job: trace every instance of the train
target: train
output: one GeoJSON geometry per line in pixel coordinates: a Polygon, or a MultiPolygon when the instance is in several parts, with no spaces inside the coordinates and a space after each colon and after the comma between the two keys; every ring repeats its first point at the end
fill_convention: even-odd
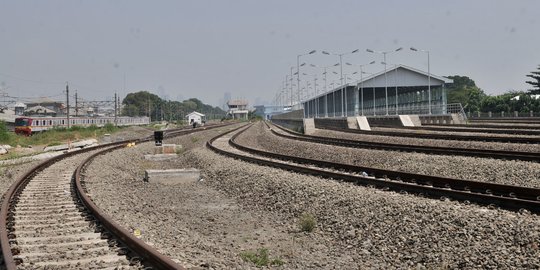
{"type": "MultiPolygon", "coordinates": [[[[68,121],[67,117],[33,117],[29,116],[27,117],[19,117],[15,119],[15,133],[29,136],[33,134],[33,133],[45,131],[54,128],[68,128],[68,121]]],[[[94,125],[100,127],[101,127],[109,123],[115,124],[118,126],[145,125],[150,124],[150,117],[74,117],[69,117],[69,126],[81,126],[85,127],[94,125]]]]}

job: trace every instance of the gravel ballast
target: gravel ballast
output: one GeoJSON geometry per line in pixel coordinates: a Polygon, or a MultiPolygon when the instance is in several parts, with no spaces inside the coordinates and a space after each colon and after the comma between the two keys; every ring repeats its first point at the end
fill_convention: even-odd
{"type": "Polygon", "coordinates": [[[382,169],[463,179],[540,188],[540,163],[523,161],[504,160],[458,156],[432,155],[420,153],[413,153],[367,149],[350,148],[284,139],[273,134],[263,124],[259,124],[238,136],[237,140],[239,144],[268,151],[328,161],[382,169]]]}
{"type": "MultiPolygon", "coordinates": [[[[267,247],[271,258],[284,262],[283,266],[271,266],[280,269],[359,269],[415,268],[419,269],[458,268],[540,268],[540,222],[537,215],[493,209],[445,200],[441,201],[358,186],[246,163],[221,156],[203,147],[205,142],[218,131],[206,131],[172,140],[185,146],[185,151],[174,161],[162,163],[151,163],[143,159],[143,154],[152,152],[153,146],[148,143],[120,150],[97,158],[88,168],[86,184],[95,202],[127,228],[142,230],[142,238],[191,269],[255,268],[254,264],[241,260],[240,253],[267,247]],[[151,184],[141,181],[145,168],[174,168],[196,167],[202,170],[203,180],[193,184],[174,186],[151,184]],[[317,225],[313,233],[299,232],[297,222],[302,213],[311,213],[317,218],[317,225]]],[[[257,140],[251,144],[269,139],[260,128],[249,130],[242,140],[257,140]]],[[[282,143],[294,148],[306,147],[287,141],[271,140],[275,150],[281,150],[282,143]]]]}
{"type": "Polygon", "coordinates": [[[345,139],[372,142],[396,144],[428,146],[447,147],[453,148],[476,149],[496,150],[529,152],[536,153],[540,153],[540,144],[527,144],[509,143],[487,142],[470,141],[448,140],[442,140],[418,138],[387,136],[378,135],[358,134],[329,130],[317,129],[313,135],[334,138],[341,138],[345,139]]]}

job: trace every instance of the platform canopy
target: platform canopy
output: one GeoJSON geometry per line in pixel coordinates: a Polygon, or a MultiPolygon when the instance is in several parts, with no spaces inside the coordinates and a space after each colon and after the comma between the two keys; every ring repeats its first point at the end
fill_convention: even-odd
{"type": "Polygon", "coordinates": [[[399,65],[389,65],[386,71],[382,71],[352,83],[347,84],[310,98],[302,103],[306,117],[332,117],[362,115],[417,114],[447,114],[447,100],[446,85],[453,83],[453,80],[404,65],[399,65]]]}
{"type": "MultiPolygon", "coordinates": [[[[396,87],[394,86],[403,87],[428,86],[428,81],[432,87],[453,83],[453,80],[445,77],[434,75],[424,71],[400,64],[401,65],[395,65],[387,69],[386,74],[386,84],[385,81],[385,72],[383,71],[372,75],[363,79],[363,87],[366,88],[374,87],[376,88],[388,86],[389,87],[396,87]]],[[[358,88],[362,82],[358,81],[358,88]]]]}

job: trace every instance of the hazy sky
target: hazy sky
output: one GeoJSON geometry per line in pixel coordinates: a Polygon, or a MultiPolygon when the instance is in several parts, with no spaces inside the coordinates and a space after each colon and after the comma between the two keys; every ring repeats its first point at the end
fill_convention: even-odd
{"type": "MultiPolygon", "coordinates": [[[[73,1],[0,1],[0,89],[15,97],[52,96],[61,99],[67,80],[71,90],[77,90],[80,97],[90,100],[105,100],[117,90],[121,97],[130,92],[147,90],[165,98],[178,100],[194,97],[217,106],[226,91],[234,98],[246,98],[252,103],[273,100],[291,66],[296,66],[296,55],[318,49],[318,54],[302,57],[302,62],[324,66],[338,62],[338,57],[319,54],[323,50],[339,53],[360,49],[360,53],[344,56],[344,62],[359,64],[382,60],[382,55],[368,53],[365,49],[392,50],[402,46],[406,50],[388,55],[388,64],[400,63],[427,70],[427,54],[409,51],[411,46],[430,51],[431,72],[438,75],[465,75],[474,79],[479,87],[489,94],[501,93],[510,89],[527,90],[526,75],[540,64],[540,16],[540,1],[498,0],[414,1],[246,1],[73,1]]],[[[364,68],[371,73],[384,69],[380,63],[364,68]]],[[[321,73],[320,69],[306,68],[300,71],[310,74],[321,73]]],[[[345,65],[343,73],[352,73],[356,69],[345,65]]],[[[328,82],[340,79],[336,74],[328,82]]]]}

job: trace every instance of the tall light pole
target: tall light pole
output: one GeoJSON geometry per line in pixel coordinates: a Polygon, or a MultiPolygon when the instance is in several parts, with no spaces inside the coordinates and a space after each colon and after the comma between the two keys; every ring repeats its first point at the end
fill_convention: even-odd
{"type": "Polygon", "coordinates": [[[292,112],[293,100],[293,72],[294,66],[293,66],[291,67],[290,68],[290,94],[291,92],[290,104],[291,108],[290,109],[292,112]]]}
{"type": "MultiPolygon", "coordinates": [[[[322,51],[322,53],[328,55],[332,55],[339,56],[340,60],[340,74],[341,86],[344,87],[343,80],[344,80],[343,75],[343,66],[342,59],[344,55],[346,55],[356,53],[360,50],[358,49],[352,50],[354,51],[339,54],[333,53],[331,53],[327,51],[322,51]]],[[[344,92],[343,89],[342,92],[342,96],[345,91],[345,96],[343,97],[342,98],[342,116],[344,116],[343,113],[343,107],[344,109],[343,102],[343,98],[345,101],[345,111],[348,116],[347,103],[347,99],[346,88],[344,92]]]]}
{"type": "Polygon", "coordinates": [[[328,107],[327,84],[327,68],[329,68],[335,66],[339,66],[339,63],[336,63],[336,64],[328,66],[319,66],[312,64],[309,65],[312,67],[322,68],[325,71],[321,74],[325,75],[323,77],[324,83],[325,102],[325,117],[328,117],[328,107]]]}
{"type": "Polygon", "coordinates": [[[412,47],[409,49],[416,52],[420,51],[421,52],[425,52],[427,53],[428,67],[428,108],[429,114],[432,114],[431,101],[431,94],[430,73],[430,52],[427,50],[420,50],[413,47],[412,47]]]}
{"type": "Polygon", "coordinates": [[[385,92],[386,110],[386,115],[390,114],[389,113],[388,108],[388,98],[387,83],[387,79],[386,58],[386,54],[399,51],[403,49],[404,48],[400,47],[392,51],[376,51],[369,49],[365,50],[368,52],[372,53],[376,53],[383,54],[384,69],[385,79],[385,92]]]}
{"type": "Polygon", "coordinates": [[[377,61],[371,61],[370,63],[364,64],[359,64],[361,65],[348,63],[345,64],[353,66],[358,66],[360,69],[360,80],[361,88],[360,92],[361,96],[361,114],[363,117],[364,113],[364,107],[363,88],[363,75],[365,72],[363,71],[363,67],[369,65],[373,64],[377,61]]]}
{"type": "MultiPolygon", "coordinates": [[[[316,53],[316,50],[313,50],[309,52],[304,54],[297,55],[297,91],[298,101],[300,104],[300,73],[299,69],[300,65],[300,57],[303,56],[312,54],[316,53]]],[[[304,65],[306,64],[302,64],[302,66],[304,65]]]]}

